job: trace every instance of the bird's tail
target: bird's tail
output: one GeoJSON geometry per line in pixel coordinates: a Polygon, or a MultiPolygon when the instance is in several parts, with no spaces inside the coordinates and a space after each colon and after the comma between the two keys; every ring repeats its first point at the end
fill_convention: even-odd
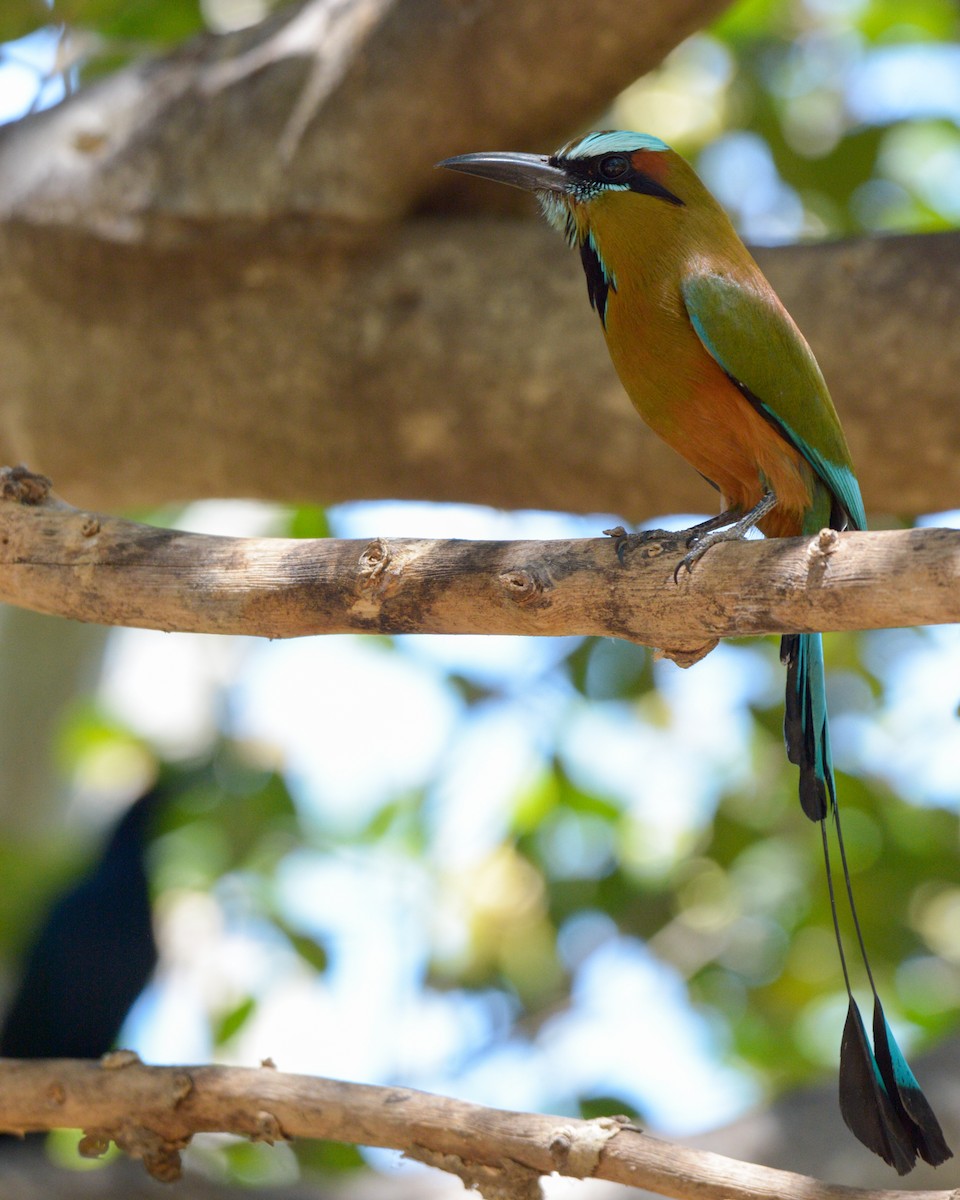
{"type": "Polygon", "coordinates": [[[805,815],[821,825],[824,859],[835,934],[848,998],[848,1011],[841,1044],[839,1098],[843,1120],[858,1139],[903,1175],[912,1169],[918,1155],[933,1166],[952,1156],[935,1116],[897,1044],[887,1022],[874,983],[853,898],[837,802],[827,718],[822,640],[818,632],[783,636],[780,655],[787,669],[784,731],[788,757],[800,769],[800,799],[805,815]],[[858,945],[874,1000],[872,1049],[852,992],[839,924],[833,885],[826,820],[829,814],[833,817],[845,889],[858,945]]]}

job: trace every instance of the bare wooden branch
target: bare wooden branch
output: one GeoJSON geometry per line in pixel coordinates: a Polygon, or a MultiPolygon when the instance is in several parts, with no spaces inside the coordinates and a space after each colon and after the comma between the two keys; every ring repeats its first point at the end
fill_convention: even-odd
{"type": "Polygon", "coordinates": [[[79,1151],[95,1157],[114,1141],[160,1179],[177,1178],[180,1152],[197,1132],[222,1131],[269,1143],[301,1136],[396,1149],[456,1174],[487,1197],[531,1197],[537,1178],[554,1172],[577,1178],[599,1178],[638,1187],[681,1200],[952,1200],[952,1191],[875,1191],[824,1184],[806,1176],[743,1163],[712,1153],[662,1141],[615,1117],[588,1121],[498,1110],[404,1088],[371,1086],[277,1072],[270,1064],[258,1069],[213,1066],[149,1067],[129,1052],[117,1052],[96,1063],[76,1060],[4,1061],[0,1065],[0,1131],[23,1132],[70,1126],[85,1130],[79,1151]]]}
{"type": "Polygon", "coordinates": [[[841,534],[826,529],[817,538],[743,542],[715,547],[692,571],[673,576],[685,547],[666,537],[628,548],[621,563],[613,538],[508,542],[422,539],[310,540],[218,537],[157,528],[75,509],[38,491],[37,478],[20,468],[0,473],[5,503],[0,501],[0,599],[35,610],[105,624],[197,632],[283,637],[346,632],[559,635],[594,634],[642,641],[686,666],[709,651],[720,637],[808,630],[844,630],[960,621],[960,530],[934,529],[841,534]]]}

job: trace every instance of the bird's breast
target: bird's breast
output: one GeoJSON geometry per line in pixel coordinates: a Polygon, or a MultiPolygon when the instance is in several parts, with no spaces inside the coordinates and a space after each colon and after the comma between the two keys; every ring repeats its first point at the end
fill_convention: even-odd
{"type": "Polygon", "coordinates": [[[791,443],[748,401],[703,346],[689,320],[678,289],[655,285],[633,290],[618,277],[618,287],[608,297],[604,331],[611,358],[628,395],[643,419],[656,433],[720,490],[726,505],[748,510],[771,487],[777,496],[779,505],[760,527],[770,536],[787,536],[800,533],[816,484],[813,470],[791,443]]]}

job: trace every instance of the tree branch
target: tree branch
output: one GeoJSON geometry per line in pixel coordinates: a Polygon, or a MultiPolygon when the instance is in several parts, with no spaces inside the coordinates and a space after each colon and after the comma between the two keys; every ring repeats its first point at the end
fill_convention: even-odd
{"type": "MultiPolygon", "coordinates": [[[[150,251],[19,226],[0,230],[0,362],[4,363],[4,398],[0,414],[0,462],[30,461],[80,504],[109,509],[203,497],[261,497],[284,501],[412,498],[613,513],[634,521],[669,512],[710,511],[715,495],[638,418],[613,372],[595,316],[588,310],[580,267],[556,235],[535,221],[422,220],[365,252],[340,250],[306,235],[295,242],[211,238],[187,250],[150,251]]],[[[819,355],[848,433],[869,512],[913,514],[954,507],[960,492],[960,408],[954,396],[960,358],[960,234],[875,239],[764,252],[762,264],[819,355]]]]}
{"type": "Polygon", "coordinates": [[[577,1178],[598,1178],[643,1188],[680,1200],[950,1200],[951,1191],[875,1191],[824,1184],[808,1177],[753,1165],[657,1139],[614,1117],[590,1121],[497,1110],[404,1088],[371,1086],[277,1072],[269,1062],[259,1069],[220,1067],[153,1067],[142,1064],[134,1053],[119,1051],[96,1063],[75,1060],[3,1061],[0,1094],[0,1131],[24,1132],[71,1126],[85,1130],[79,1152],[92,1157],[104,1152],[112,1139],[160,1179],[176,1179],[180,1168],[179,1153],[196,1132],[225,1131],[267,1143],[297,1137],[312,1137],[395,1149],[456,1174],[487,1197],[535,1197],[538,1177],[555,1172],[577,1178]]]}
{"type": "Polygon", "coordinates": [[[667,537],[628,549],[621,564],[613,538],[504,542],[423,539],[317,540],[232,538],[177,532],[74,509],[46,493],[47,481],[22,469],[0,471],[0,600],[41,611],[106,624],[195,632],[283,637],[342,632],[594,635],[621,637],[655,646],[684,666],[705,655],[721,637],[809,630],[846,630],[944,623],[960,621],[960,531],[937,529],[840,534],[826,529],[815,539],[781,539],[720,545],[675,583],[674,573],[685,548],[667,537]]]}
{"type": "Polygon", "coordinates": [[[0,130],[0,213],[10,219],[69,225],[125,240],[188,238],[195,223],[230,222],[256,225],[301,216],[351,228],[401,217],[424,196],[454,187],[431,169],[438,158],[477,146],[510,145],[550,148],[602,111],[619,90],[656,65],[683,38],[709,22],[730,0],[562,0],[536,4],[491,0],[466,7],[441,0],[304,0],[275,12],[258,26],[228,36],[200,36],[164,57],[135,63],[85,88],[62,104],[0,130]]]}

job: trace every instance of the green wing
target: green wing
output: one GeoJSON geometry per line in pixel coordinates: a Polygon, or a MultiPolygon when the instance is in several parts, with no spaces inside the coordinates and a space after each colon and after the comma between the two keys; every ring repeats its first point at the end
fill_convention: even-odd
{"type": "Polygon", "coordinates": [[[763,278],[743,280],[717,274],[697,274],[685,279],[681,289],[688,316],[704,347],[758,409],[808,461],[846,512],[852,528],[867,528],[860,490],[838,418],[818,364],[796,326],[763,278]]]}

